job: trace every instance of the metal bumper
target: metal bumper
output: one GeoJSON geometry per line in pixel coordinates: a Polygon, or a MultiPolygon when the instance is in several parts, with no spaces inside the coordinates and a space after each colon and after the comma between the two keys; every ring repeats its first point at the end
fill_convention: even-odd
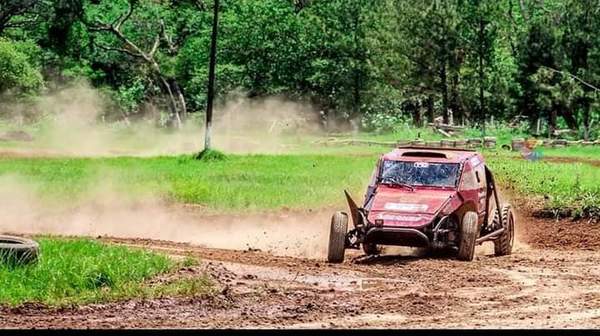
{"type": "Polygon", "coordinates": [[[372,227],[367,230],[365,241],[367,243],[372,243],[386,245],[388,245],[418,247],[430,247],[430,240],[424,233],[416,229],[395,227],[372,227]]]}

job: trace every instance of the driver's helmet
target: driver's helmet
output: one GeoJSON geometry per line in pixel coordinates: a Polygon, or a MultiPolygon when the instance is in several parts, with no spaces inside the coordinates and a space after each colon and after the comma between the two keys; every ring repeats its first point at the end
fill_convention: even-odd
{"type": "Polygon", "coordinates": [[[428,165],[427,167],[422,169],[422,180],[423,184],[428,184],[426,185],[432,184],[436,181],[436,177],[438,174],[438,169],[439,169],[438,165],[428,165]]]}
{"type": "Polygon", "coordinates": [[[404,164],[402,165],[404,168],[400,173],[402,177],[406,179],[408,181],[413,180],[413,178],[415,175],[417,171],[417,170],[414,165],[415,164],[409,163],[408,164],[404,164]]]}

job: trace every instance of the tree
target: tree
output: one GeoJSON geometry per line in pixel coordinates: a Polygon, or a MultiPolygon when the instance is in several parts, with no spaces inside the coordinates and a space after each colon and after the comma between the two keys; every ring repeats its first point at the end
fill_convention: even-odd
{"type": "Polygon", "coordinates": [[[171,121],[177,127],[181,127],[182,121],[187,117],[187,106],[185,98],[174,74],[165,70],[165,63],[169,63],[169,56],[176,55],[181,42],[175,43],[173,38],[168,34],[165,22],[161,15],[169,9],[149,1],[127,0],[124,5],[125,9],[118,9],[104,16],[99,10],[92,14],[87,13],[91,18],[86,17],[84,21],[91,32],[107,35],[103,41],[94,40],[95,45],[104,51],[120,53],[146,64],[159,82],[162,89],[167,96],[172,117],[171,121]],[[160,50],[166,45],[166,50],[160,50]],[[115,14],[118,10],[121,14],[115,14]],[[134,24],[128,24],[133,20],[134,24]]]}
{"type": "Polygon", "coordinates": [[[600,79],[598,59],[593,65],[594,54],[597,59],[600,51],[600,5],[597,1],[581,0],[570,0],[565,3],[564,10],[564,32],[561,37],[561,43],[564,50],[565,59],[561,65],[569,74],[571,80],[577,78],[580,92],[573,100],[572,109],[581,111],[581,118],[583,126],[583,135],[585,140],[589,140],[592,116],[591,109],[594,102],[598,96],[598,89],[588,83],[597,83],[600,79]]]}
{"type": "Polygon", "coordinates": [[[497,1],[485,0],[467,0],[464,4],[465,13],[466,13],[464,20],[468,28],[466,30],[467,48],[469,48],[469,58],[472,64],[471,67],[477,71],[478,103],[476,109],[479,120],[481,124],[483,133],[485,134],[485,129],[486,117],[489,113],[485,99],[486,95],[491,95],[489,79],[494,65],[494,57],[497,28],[494,18],[498,17],[499,6],[497,1]]]}
{"type": "Polygon", "coordinates": [[[43,80],[40,71],[30,61],[28,56],[19,50],[14,42],[4,39],[0,39],[0,93],[4,93],[9,90],[16,91],[15,93],[24,93],[33,92],[39,89],[43,86],[43,80]]]}
{"type": "MultiPolygon", "coordinates": [[[[452,80],[458,87],[458,72],[462,63],[462,50],[460,46],[460,39],[458,33],[459,20],[455,1],[431,0],[417,3],[405,1],[397,1],[398,10],[402,12],[398,17],[401,22],[401,39],[405,41],[404,56],[410,65],[410,74],[407,84],[416,88],[415,94],[426,95],[426,104],[430,121],[432,122],[434,117],[434,101],[440,96],[442,116],[445,123],[449,123],[450,90],[452,80]]],[[[457,104],[458,98],[453,96],[452,103],[457,104]]]]}
{"type": "Polygon", "coordinates": [[[34,8],[38,4],[40,3],[40,0],[0,0],[0,34],[2,34],[6,28],[19,27],[30,21],[22,17],[22,16],[34,8]]]}
{"type": "MultiPolygon", "coordinates": [[[[216,68],[215,100],[220,101],[233,92],[242,92],[250,99],[275,95],[298,101],[308,101],[325,114],[345,124],[351,122],[375,129],[393,129],[411,119],[417,126],[440,117],[446,122],[483,124],[493,116],[499,120],[526,119],[532,124],[547,118],[550,130],[564,126],[580,131],[584,138],[594,138],[599,128],[600,45],[599,2],[591,0],[522,1],[518,0],[355,0],[237,0],[222,2],[219,33],[219,61],[216,68]]],[[[12,43],[14,51],[26,55],[30,68],[42,74],[49,88],[84,76],[95,87],[107,91],[120,108],[113,117],[142,118],[147,106],[156,106],[168,116],[167,124],[178,125],[185,120],[188,113],[203,113],[207,100],[212,0],[0,0],[0,33],[12,43]]],[[[17,92],[28,86],[7,84],[17,92]]]]}
{"type": "Polygon", "coordinates": [[[303,21],[305,27],[310,27],[309,34],[306,38],[311,42],[307,56],[310,60],[308,81],[309,89],[319,97],[318,102],[328,111],[339,114],[333,118],[353,119],[360,116],[365,104],[364,94],[370,84],[372,75],[369,68],[369,64],[372,59],[366,39],[366,32],[375,19],[369,15],[376,11],[381,2],[369,0],[346,1],[338,0],[313,2],[311,6],[302,13],[306,16],[303,21]]]}

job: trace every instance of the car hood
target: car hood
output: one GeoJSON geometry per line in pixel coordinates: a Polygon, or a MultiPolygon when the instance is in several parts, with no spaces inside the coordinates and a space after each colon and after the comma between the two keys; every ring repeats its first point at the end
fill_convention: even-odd
{"type": "Polygon", "coordinates": [[[384,226],[410,226],[408,227],[422,226],[428,224],[436,213],[444,204],[448,198],[457,194],[456,190],[428,189],[418,189],[413,191],[401,187],[395,188],[384,186],[380,186],[373,199],[369,211],[369,221],[374,223],[375,219],[384,219],[384,226]]]}

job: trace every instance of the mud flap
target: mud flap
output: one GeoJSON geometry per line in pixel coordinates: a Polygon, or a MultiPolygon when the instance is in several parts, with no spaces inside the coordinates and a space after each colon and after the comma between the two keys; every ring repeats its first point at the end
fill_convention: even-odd
{"type": "Polygon", "coordinates": [[[348,190],[344,190],[345,195],[348,203],[353,224],[355,228],[359,225],[360,221],[360,216],[357,204],[355,202],[347,191],[348,190]]]}
{"type": "MultiPolygon", "coordinates": [[[[496,211],[501,224],[503,221],[500,202],[496,187],[495,180],[493,175],[490,169],[485,165],[485,170],[487,183],[488,193],[491,187],[496,207],[496,211]]],[[[489,208],[489,194],[486,200],[486,213],[484,221],[484,225],[487,226],[489,225],[489,212],[488,214],[489,208]]],[[[499,228],[491,228],[494,230],[501,229],[499,228]]]]}

